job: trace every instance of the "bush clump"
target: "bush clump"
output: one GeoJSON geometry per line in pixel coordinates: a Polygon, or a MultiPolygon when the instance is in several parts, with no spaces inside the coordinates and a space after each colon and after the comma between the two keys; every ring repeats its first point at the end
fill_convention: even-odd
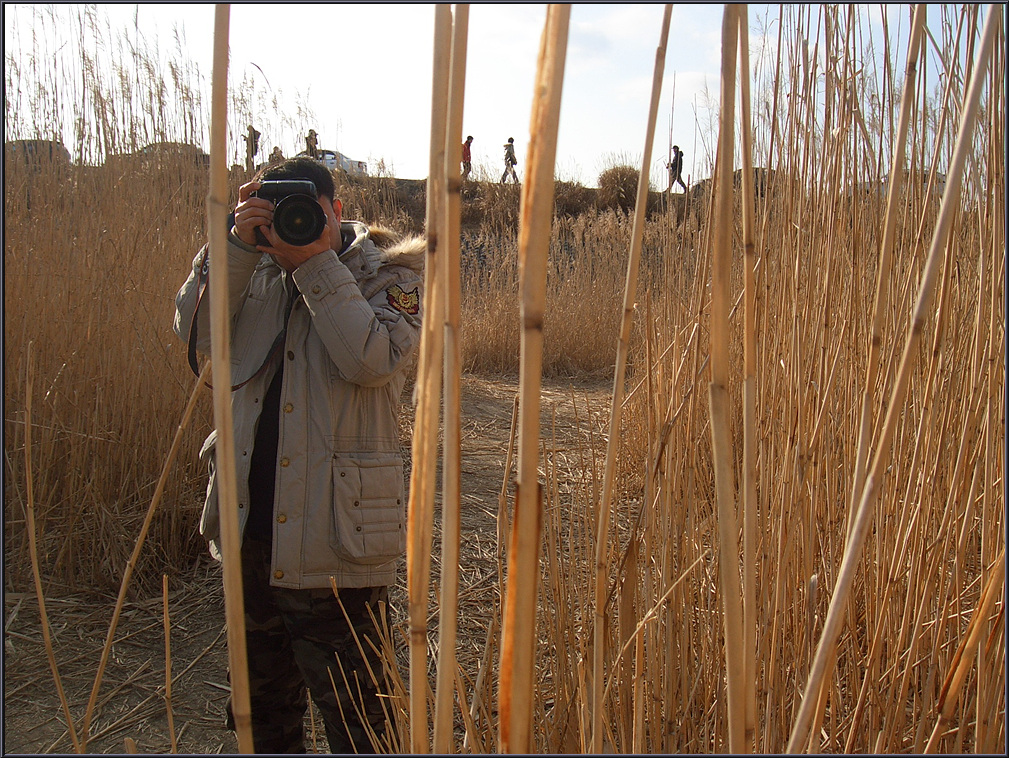
{"type": "Polygon", "coordinates": [[[639,171],[631,166],[623,165],[617,165],[603,171],[598,178],[599,189],[596,198],[599,210],[620,210],[627,214],[634,208],[639,178],[639,171]]]}
{"type": "Polygon", "coordinates": [[[594,192],[577,182],[557,181],[555,185],[554,194],[555,216],[559,217],[576,218],[592,210],[594,205],[594,192]]]}

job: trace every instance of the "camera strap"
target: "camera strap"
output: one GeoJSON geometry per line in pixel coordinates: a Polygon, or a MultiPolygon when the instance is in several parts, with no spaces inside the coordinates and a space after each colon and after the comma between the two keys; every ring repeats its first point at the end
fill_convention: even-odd
{"type": "MultiPolygon", "coordinates": [[[[188,341],[188,358],[190,367],[194,374],[200,374],[196,351],[197,337],[197,317],[205,295],[209,278],[209,248],[205,248],[201,262],[197,280],[197,302],[191,322],[188,341]]],[[[230,390],[234,392],[247,384],[266,370],[284,344],[286,337],[287,324],[293,305],[299,294],[296,288],[295,292],[289,300],[285,310],[284,325],[281,331],[274,340],[263,363],[255,373],[239,384],[231,386],[230,390]]],[[[206,387],[213,389],[213,384],[204,381],[206,387]]]]}

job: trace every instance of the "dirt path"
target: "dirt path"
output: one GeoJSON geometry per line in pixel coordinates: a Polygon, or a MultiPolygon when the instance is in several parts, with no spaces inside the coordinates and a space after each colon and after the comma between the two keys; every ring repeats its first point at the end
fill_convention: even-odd
{"type": "MultiPolygon", "coordinates": [[[[483,653],[491,609],[498,601],[497,516],[517,383],[468,377],[463,380],[462,538],[460,568],[459,659],[465,670],[475,670],[483,653]]],[[[179,753],[232,753],[238,749],[233,733],[224,727],[224,706],[227,696],[227,656],[223,598],[219,566],[208,560],[170,587],[172,710],[179,753]]],[[[160,596],[125,607],[102,684],[87,752],[123,753],[127,737],[136,741],[139,752],[168,753],[171,747],[165,700],[165,639],[160,596]]],[[[34,591],[5,594],[4,681],[4,753],[70,753],[73,749],[45,652],[34,591]]],[[[80,595],[46,600],[56,660],[74,723],[79,732],[116,598],[80,595]]],[[[560,451],[586,446],[585,429],[591,427],[597,441],[608,417],[609,383],[576,384],[544,381],[542,434],[547,443],[560,451]]],[[[406,628],[405,570],[392,594],[393,622],[406,628]]],[[[432,585],[438,584],[440,549],[435,544],[432,585]]],[[[440,531],[440,509],[435,515],[435,542],[440,531]]],[[[319,730],[318,749],[325,749],[325,737],[319,730]]]]}

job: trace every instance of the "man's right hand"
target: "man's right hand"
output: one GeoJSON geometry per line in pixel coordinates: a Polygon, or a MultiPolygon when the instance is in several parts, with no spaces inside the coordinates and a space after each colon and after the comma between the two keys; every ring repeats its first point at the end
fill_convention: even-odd
{"type": "Polygon", "coordinates": [[[250,246],[256,246],[261,243],[256,234],[256,229],[262,226],[267,227],[271,226],[273,221],[274,204],[267,200],[252,196],[253,192],[259,189],[262,183],[253,181],[242,185],[239,189],[239,201],[235,209],[235,232],[240,240],[250,246]]]}

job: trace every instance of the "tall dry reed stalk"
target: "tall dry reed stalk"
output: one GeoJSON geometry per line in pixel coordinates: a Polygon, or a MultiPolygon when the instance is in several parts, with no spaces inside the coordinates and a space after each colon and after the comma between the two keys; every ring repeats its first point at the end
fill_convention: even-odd
{"type": "Polygon", "coordinates": [[[533,749],[533,698],[536,642],[539,564],[543,498],[539,476],[540,412],[543,330],[546,306],[546,278],[548,243],[553,215],[554,173],[562,87],[566,60],[570,5],[552,5],[548,7],[540,45],[532,104],[527,174],[522,187],[518,250],[519,260],[519,288],[522,296],[518,431],[518,469],[512,529],[509,541],[507,582],[502,615],[499,711],[501,720],[499,735],[500,751],[508,753],[527,753],[533,749]]]}
{"type": "MultiPolygon", "coordinates": [[[[237,489],[237,481],[230,379],[231,373],[228,277],[221,274],[209,277],[212,373],[217,378],[213,386],[214,418],[217,437],[215,450],[218,508],[220,512],[221,545],[228,638],[229,679],[231,687],[231,707],[239,749],[243,753],[255,753],[252,737],[248,666],[246,650],[245,621],[237,489]]],[[[210,188],[207,199],[207,207],[210,271],[228,271],[227,248],[227,217],[229,210],[227,190],[227,170],[225,161],[227,120],[227,79],[229,47],[230,7],[221,3],[215,7],[213,94],[211,115],[210,188]]]]}
{"type": "Polygon", "coordinates": [[[461,352],[459,335],[461,290],[460,235],[460,167],[469,9],[468,4],[457,4],[454,9],[447,122],[444,153],[444,213],[441,226],[445,255],[444,276],[445,312],[434,316],[444,322],[444,420],[442,518],[442,561],[439,618],[439,646],[433,751],[442,754],[454,752],[453,717],[457,677],[456,634],[458,603],[461,514],[461,352]]]}
{"type": "Polygon", "coordinates": [[[728,747],[731,752],[741,753],[744,749],[746,723],[745,662],[743,655],[744,621],[739,571],[738,523],[733,448],[730,430],[729,383],[730,300],[732,205],[732,170],[734,150],[737,49],[740,20],[737,6],[727,5],[723,14],[722,35],[721,102],[716,170],[712,191],[714,196],[711,245],[712,271],[711,284],[711,380],[709,387],[710,420],[717,512],[720,590],[722,596],[726,674],[728,747]]]}
{"type": "Polygon", "coordinates": [[[445,242],[441,238],[445,208],[445,159],[451,57],[452,21],[451,10],[446,4],[435,7],[430,161],[430,172],[427,189],[427,249],[425,260],[424,320],[419,351],[416,408],[412,449],[412,468],[408,508],[407,581],[409,624],[409,710],[410,744],[413,753],[429,753],[427,706],[427,612],[438,449],[438,424],[442,385],[442,366],[444,351],[444,321],[437,316],[444,313],[446,298],[442,259],[445,242]]]}
{"type": "Polygon", "coordinates": [[[637,292],[638,273],[649,185],[649,167],[664,69],[672,6],[666,4],[655,58],[650,104],[646,126],[644,148],[638,182],[624,293],[622,315],[615,366],[608,441],[595,546],[595,608],[593,632],[593,651],[592,750],[598,754],[603,750],[604,678],[606,612],[610,553],[609,533],[610,513],[617,452],[619,441],[627,358],[630,347],[631,328],[637,292]]]}
{"type": "Polygon", "coordinates": [[[79,753],[83,752],[83,746],[78,739],[53,650],[50,632],[50,628],[41,579],[35,535],[34,500],[32,469],[31,418],[34,372],[32,349],[32,343],[28,342],[25,393],[25,427],[26,431],[25,444],[25,462],[27,499],[25,512],[29,535],[29,546],[32,570],[39,609],[43,638],[51,671],[69,732],[75,751],[79,753]]]}
{"type": "Polygon", "coordinates": [[[743,616],[743,657],[745,669],[742,679],[745,689],[745,711],[743,750],[748,753],[754,752],[756,731],[756,561],[758,504],[756,481],[757,448],[756,439],[756,359],[755,302],[756,294],[755,273],[757,260],[754,209],[756,200],[754,188],[752,122],[751,115],[748,12],[745,7],[738,13],[738,47],[740,80],[740,119],[742,230],[744,298],[743,335],[744,350],[742,406],[743,441],[742,446],[742,497],[741,508],[743,527],[743,581],[742,594],[743,616]]]}

